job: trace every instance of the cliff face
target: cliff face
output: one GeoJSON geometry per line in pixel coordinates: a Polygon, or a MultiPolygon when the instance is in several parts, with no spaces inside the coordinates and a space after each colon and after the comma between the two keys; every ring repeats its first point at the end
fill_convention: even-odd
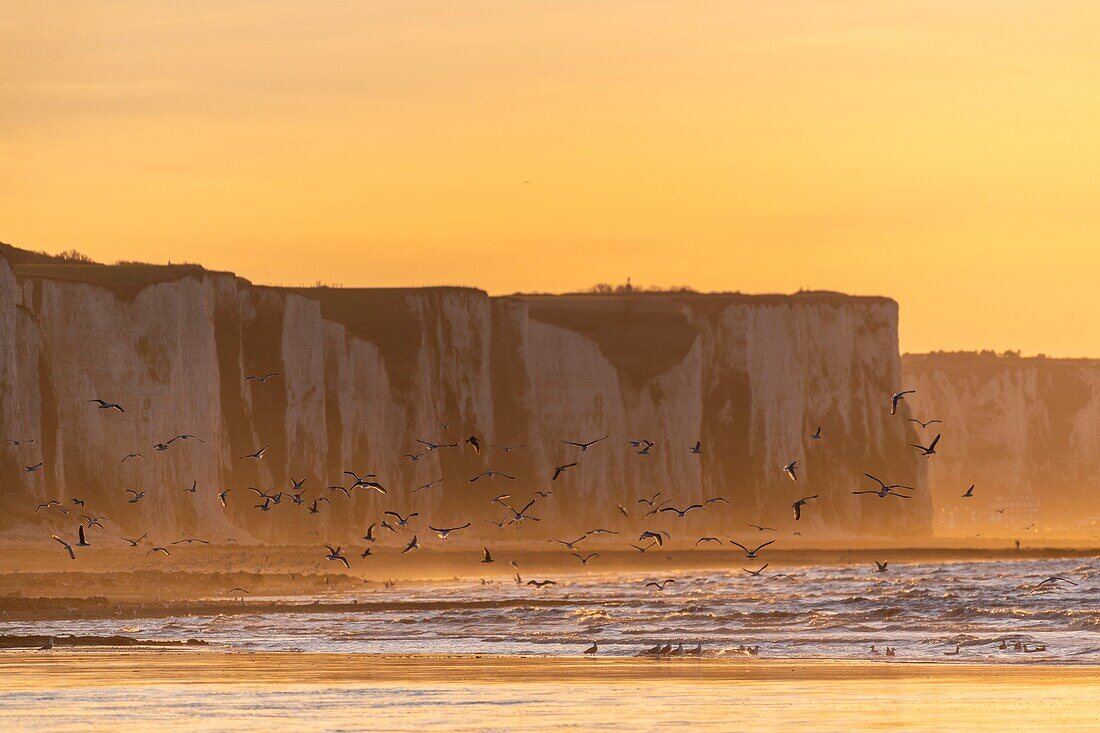
{"type": "Polygon", "coordinates": [[[928,465],[928,482],[937,510],[937,519],[946,531],[967,531],[985,526],[1019,535],[1030,525],[1095,533],[1100,511],[1100,361],[1027,358],[989,354],[943,353],[905,356],[902,363],[906,386],[919,390],[912,398],[914,413],[926,420],[940,418],[944,423],[929,427],[932,435],[942,428],[943,438],[937,455],[928,465]],[[976,485],[973,500],[961,501],[960,496],[971,483],[976,485]]]}
{"type": "Polygon", "coordinates": [[[474,289],[293,290],[256,287],[231,275],[187,267],[107,266],[11,262],[0,258],[0,438],[35,438],[32,444],[2,448],[0,530],[7,536],[41,533],[40,522],[28,521],[40,500],[82,498],[93,513],[109,515],[121,532],[283,542],[358,534],[385,509],[417,512],[437,526],[475,522],[466,540],[520,541],[593,527],[666,529],[681,539],[707,531],[739,536],[748,521],[813,534],[924,534],[930,530],[930,506],[924,494],[903,503],[851,495],[866,470],[902,483],[921,481],[906,422],[888,415],[887,396],[900,382],[896,305],[890,300],[822,294],[753,297],[733,295],[520,296],[494,299],[474,289]],[[290,489],[290,478],[306,478],[307,500],[323,495],[332,501],[313,515],[285,500],[268,513],[248,488],[290,489]],[[542,521],[502,531],[488,524],[505,513],[488,500],[506,491],[520,507],[534,491],[548,491],[531,512],[542,521]],[[668,513],[642,521],[638,498],[659,492],[680,507],[717,495],[731,500],[681,519],[668,513]],[[355,491],[353,501],[324,487],[347,482],[342,470],[377,474],[390,493],[355,491]],[[820,494],[796,526],[788,508],[795,497],[820,494]],[[611,437],[583,453],[561,440],[590,440],[609,433],[611,437]],[[782,464],[797,459],[803,473],[796,485],[781,473],[782,464]],[[486,448],[479,457],[461,442],[471,433],[480,436],[486,448]],[[122,403],[123,414],[84,402],[95,397],[122,403]],[[415,437],[461,447],[425,452],[415,437]],[[639,456],[626,442],[653,440],[651,455],[639,456]],[[517,477],[469,480],[490,468],[517,477]],[[265,384],[245,380],[246,375],[279,372],[265,384]],[[202,439],[175,440],[165,451],[153,448],[181,433],[202,439]],[[580,462],[551,482],[554,465],[580,462]],[[148,492],[138,504],[129,504],[126,489],[148,492]],[[261,461],[239,458],[264,446],[269,447],[261,461]],[[419,493],[410,490],[440,477],[445,481],[419,493]],[[231,488],[227,509],[215,497],[231,488]],[[808,439],[820,423],[825,439],[808,439]],[[703,455],[688,451],[699,438],[703,455]],[[524,445],[505,452],[488,446],[524,445]],[[42,460],[39,473],[22,469],[42,460]]]}

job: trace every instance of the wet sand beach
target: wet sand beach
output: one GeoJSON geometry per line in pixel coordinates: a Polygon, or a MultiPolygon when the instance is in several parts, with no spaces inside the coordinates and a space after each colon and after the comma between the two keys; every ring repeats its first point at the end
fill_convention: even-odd
{"type": "Polygon", "coordinates": [[[1095,730],[1100,724],[1100,667],[955,665],[906,663],[729,659],[632,659],[612,658],[258,653],[108,649],[96,651],[3,652],[0,656],[0,707],[10,730],[298,730],[615,730],[668,729],[691,721],[694,730],[871,730],[889,728],[909,730],[1095,730]]]}

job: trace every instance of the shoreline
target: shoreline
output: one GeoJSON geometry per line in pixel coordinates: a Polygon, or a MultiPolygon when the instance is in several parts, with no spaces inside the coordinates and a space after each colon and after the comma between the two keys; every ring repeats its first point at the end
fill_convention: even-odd
{"type": "Polygon", "coordinates": [[[612,681],[699,682],[756,682],[921,681],[935,683],[980,681],[984,684],[1041,680],[1047,683],[1100,683],[1100,663],[1085,665],[943,663],[919,661],[824,660],[816,659],[680,658],[407,654],[403,655],[340,653],[255,652],[134,647],[71,651],[6,650],[0,653],[0,687],[8,690],[167,684],[250,685],[254,686],[401,683],[535,683],[558,682],[599,684],[612,681]]]}

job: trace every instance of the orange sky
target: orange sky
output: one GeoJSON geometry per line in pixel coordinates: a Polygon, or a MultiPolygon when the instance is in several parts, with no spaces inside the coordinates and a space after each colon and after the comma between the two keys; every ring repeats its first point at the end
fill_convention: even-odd
{"type": "Polygon", "coordinates": [[[0,12],[0,241],[53,251],[75,247],[99,260],[195,261],[261,282],[361,285],[466,284],[497,292],[579,289],[600,281],[693,286],[699,289],[788,292],[804,287],[893,296],[902,304],[902,349],[1013,348],[1058,355],[1100,357],[1100,318],[1100,202],[1100,55],[1097,51],[1100,3],[991,0],[851,1],[429,0],[267,0],[64,2],[7,0],[0,12]]]}

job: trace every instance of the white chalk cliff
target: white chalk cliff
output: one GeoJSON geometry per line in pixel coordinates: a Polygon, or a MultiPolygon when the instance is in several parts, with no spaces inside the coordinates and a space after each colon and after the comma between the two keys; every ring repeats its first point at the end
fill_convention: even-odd
{"type": "Polygon", "coordinates": [[[280,290],[191,266],[65,264],[8,247],[0,251],[0,438],[37,441],[0,449],[0,533],[13,538],[29,531],[36,502],[79,497],[124,532],[195,533],[244,541],[306,541],[308,530],[359,532],[384,509],[415,510],[438,526],[475,521],[468,538],[544,538],[584,525],[626,528],[619,503],[631,513],[630,527],[664,528],[680,539],[716,532],[738,537],[750,521],[819,536],[928,534],[932,515],[926,492],[905,503],[851,495],[868,471],[900,483],[920,482],[921,465],[907,444],[916,436],[902,416],[890,417],[886,398],[902,381],[897,342],[897,304],[887,299],[813,293],[784,296],[661,294],[490,297],[474,288],[280,290]],[[259,512],[250,486],[272,491],[290,488],[289,478],[306,478],[307,499],[324,495],[333,501],[313,516],[285,499],[270,512],[259,512]],[[504,515],[489,499],[507,491],[518,505],[538,489],[554,491],[531,511],[541,522],[501,531],[484,521],[504,515]],[[638,497],[659,492],[680,507],[717,495],[731,500],[680,519],[668,512],[641,522],[638,497]],[[357,491],[352,502],[324,487],[345,482],[344,469],[377,474],[390,493],[357,491]],[[410,461],[401,454],[422,452],[414,437],[461,445],[410,461]],[[794,498],[820,494],[796,526],[789,507],[794,498]],[[560,441],[589,439],[612,436],[584,454],[560,441]],[[127,412],[100,410],[85,401],[95,397],[120,402],[127,412]],[[656,443],[649,456],[638,456],[626,441],[645,438],[656,443]],[[490,467],[518,478],[468,481],[490,467]],[[152,447],[183,432],[204,440],[177,440],[164,452],[152,447]],[[799,460],[799,484],[783,476],[782,465],[799,460]],[[487,447],[479,457],[462,442],[472,433],[487,447]],[[581,464],[551,482],[553,466],[575,461],[581,464]],[[128,505],[126,489],[148,491],[143,502],[128,505]],[[244,378],[272,371],[280,375],[261,385],[244,378]],[[438,477],[445,482],[421,493],[409,490],[438,477]],[[239,458],[264,446],[269,448],[261,461],[239,458]],[[216,501],[216,492],[231,488],[227,510],[216,501]],[[506,454],[487,445],[526,445],[506,454]],[[30,474],[23,467],[40,461],[44,469],[30,474]],[[820,424],[824,439],[808,438],[820,424]],[[698,438],[703,454],[688,451],[698,438]],[[121,458],[140,451],[145,460],[121,458]]]}

